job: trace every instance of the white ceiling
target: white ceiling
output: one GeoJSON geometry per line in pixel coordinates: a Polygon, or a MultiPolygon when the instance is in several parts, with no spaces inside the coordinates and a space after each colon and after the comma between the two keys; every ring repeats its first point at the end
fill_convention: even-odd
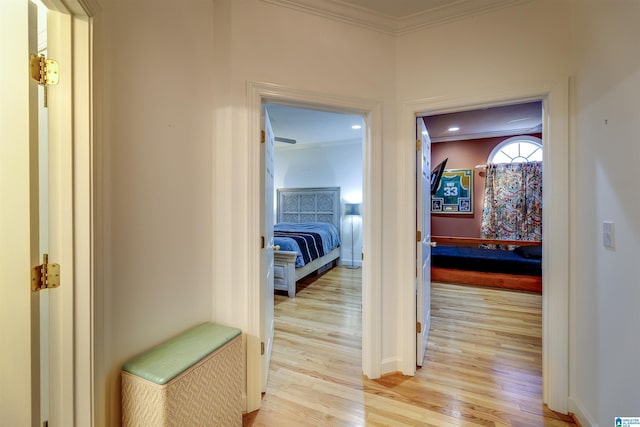
{"type": "MultiPolygon", "coordinates": [[[[278,137],[297,140],[295,146],[314,143],[328,143],[351,142],[355,140],[362,140],[363,134],[362,129],[352,129],[352,125],[362,125],[363,121],[361,116],[346,114],[310,109],[271,104],[266,105],[275,136],[278,137]]],[[[285,147],[291,144],[277,143],[276,147],[285,147]]]]}

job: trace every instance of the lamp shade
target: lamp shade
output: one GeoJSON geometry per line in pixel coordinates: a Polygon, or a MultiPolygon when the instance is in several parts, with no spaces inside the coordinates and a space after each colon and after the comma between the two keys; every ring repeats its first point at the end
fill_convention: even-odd
{"type": "Polygon", "coordinates": [[[360,204],[354,203],[345,203],[345,215],[360,215],[360,204]]]}

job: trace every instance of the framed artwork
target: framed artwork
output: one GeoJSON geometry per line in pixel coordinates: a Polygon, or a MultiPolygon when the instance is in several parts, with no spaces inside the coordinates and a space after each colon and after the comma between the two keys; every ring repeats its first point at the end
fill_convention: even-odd
{"type": "Polygon", "coordinates": [[[440,183],[432,197],[431,204],[431,212],[435,214],[473,214],[473,169],[449,169],[444,171],[440,183]]]}

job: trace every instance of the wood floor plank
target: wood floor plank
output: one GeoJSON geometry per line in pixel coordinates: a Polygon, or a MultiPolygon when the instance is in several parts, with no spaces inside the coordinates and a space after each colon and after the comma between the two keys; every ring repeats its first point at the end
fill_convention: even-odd
{"type": "Polygon", "coordinates": [[[575,426],[570,417],[552,412],[542,404],[541,298],[539,294],[463,285],[432,283],[432,323],[424,365],[413,378],[394,373],[372,381],[364,377],[361,370],[362,313],[361,308],[361,270],[334,268],[322,276],[304,279],[298,283],[296,298],[290,299],[284,293],[275,296],[275,336],[267,391],[263,397],[261,409],[243,417],[243,426],[485,426],[498,427],[531,426],[575,426]]]}

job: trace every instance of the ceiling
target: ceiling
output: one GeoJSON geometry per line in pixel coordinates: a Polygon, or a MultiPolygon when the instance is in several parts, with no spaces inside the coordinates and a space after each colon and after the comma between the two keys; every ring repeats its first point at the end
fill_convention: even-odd
{"type": "Polygon", "coordinates": [[[431,26],[452,21],[533,0],[263,0],[263,1],[302,12],[312,14],[381,32],[397,35],[419,30],[431,26]]]}
{"type": "Polygon", "coordinates": [[[487,108],[437,115],[428,116],[424,119],[432,142],[441,142],[502,136],[537,133],[542,131],[542,105],[540,101],[487,108]],[[458,131],[448,131],[453,127],[458,127],[458,131]]]}
{"type": "MultiPolygon", "coordinates": [[[[540,101],[428,116],[424,119],[432,141],[439,142],[534,133],[542,131],[542,106],[540,101]],[[459,127],[459,131],[451,132],[447,129],[454,126],[459,127]]],[[[352,129],[353,125],[363,124],[362,116],[271,104],[267,104],[266,108],[276,137],[297,140],[295,145],[277,142],[276,147],[281,148],[299,147],[307,144],[322,143],[350,143],[363,138],[363,129],[352,129]]]]}
{"type": "MultiPolygon", "coordinates": [[[[276,137],[296,140],[295,146],[317,143],[344,143],[362,139],[363,133],[362,129],[353,129],[352,126],[363,124],[362,116],[357,115],[345,114],[312,109],[271,104],[267,104],[266,108],[276,137]]],[[[292,144],[277,142],[276,147],[283,148],[292,144]]]]}

